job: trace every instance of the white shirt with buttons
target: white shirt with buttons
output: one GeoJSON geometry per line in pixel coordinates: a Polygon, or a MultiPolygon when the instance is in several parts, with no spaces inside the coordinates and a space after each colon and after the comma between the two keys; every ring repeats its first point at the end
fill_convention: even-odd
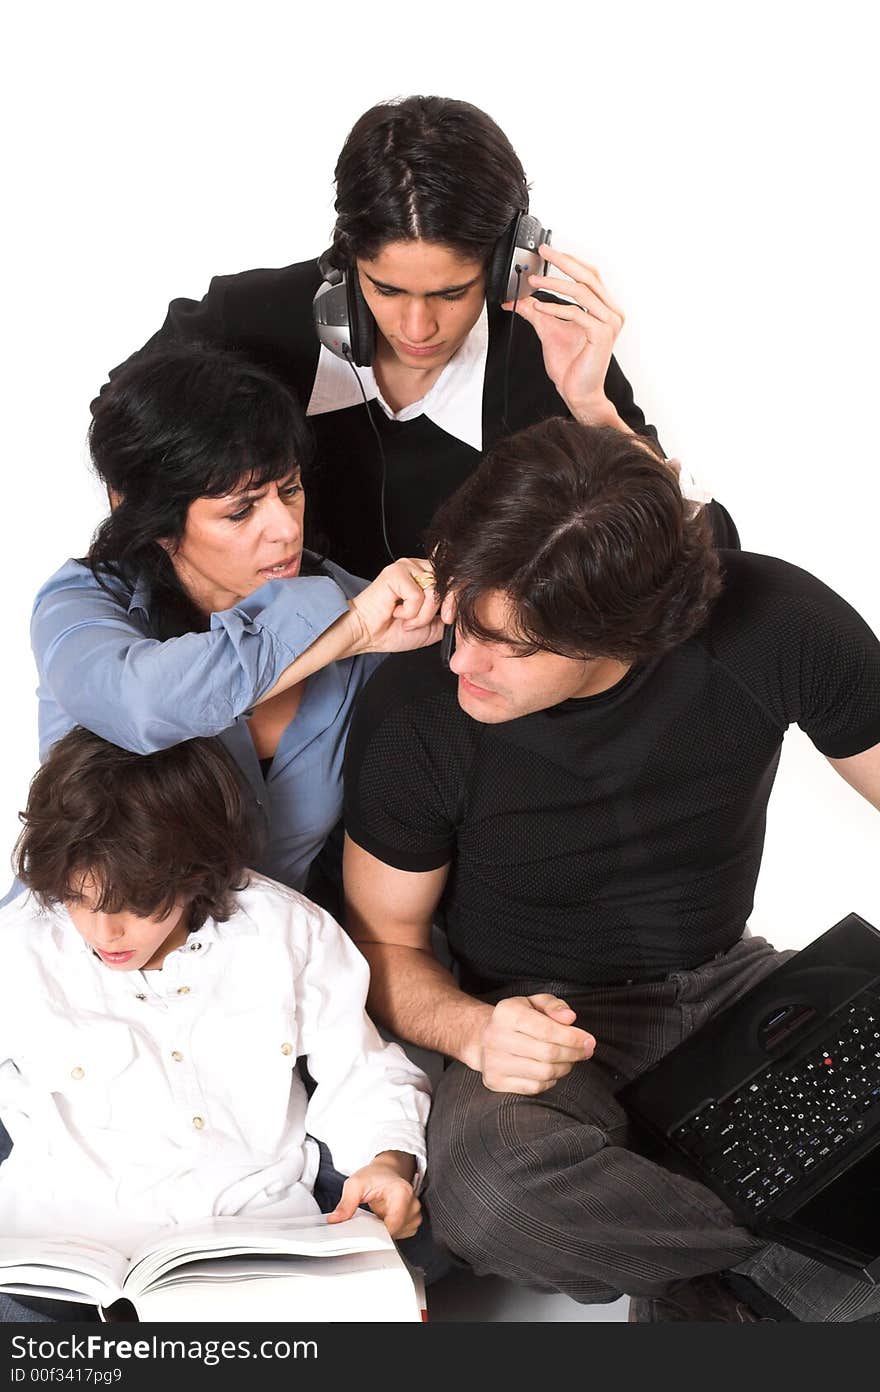
{"type": "Polygon", "coordinates": [[[395,1045],[384,1042],[364,1012],[369,969],[333,918],[291,889],[254,874],[227,923],[208,921],[154,971],[121,972],[106,967],[83,942],[64,909],[42,910],[30,894],[0,910],[0,1114],[14,1141],[11,1157],[0,1168],[0,1232],[88,1234],[132,1247],[158,1225],[240,1213],[286,1216],[319,1212],[311,1192],[319,1164],[315,1137],[327,1143],[337,1169],[348,1174],[389,1148],[413,1154],[424,1173],[424,1130],[429,1103],[428,1079],[395,1045]],[[316,1086],[310,1098],[295,1067],[302,1057],[316,1086]]]}

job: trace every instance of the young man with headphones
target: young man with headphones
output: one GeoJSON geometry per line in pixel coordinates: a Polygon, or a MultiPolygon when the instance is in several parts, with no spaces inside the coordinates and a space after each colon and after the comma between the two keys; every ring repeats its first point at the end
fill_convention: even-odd
{"type": "MultiPolygon", "coordinates": [[[[170,338],[206,341],[240,349],[273,370],[295,390],[316,431],[318,468],[309,485],[312,543],[354,574],[373,577],[391,556],[423,554],[423,535],[436,508],[469,476],[499,437],[553,415],[569,415],[656,439],[611,352],[624,318],[594,268],[548,246],[550,233],[529,212],[524,168],[504,134],[486,114],[466,102],[437,97],[415,96],[373,107],[356,122],[343,147],[335,170],[337,220],[330,249],[317,261],[214,278],[203,300],[176,299],[150,345],[170,338]],[[526,331],[511,318],[512,310],[532,327],[526,331]],[[537,300],[533,292],[564,298],[537,300]]],[[[711,519],[720,544],[737,545],[735,529],[725,511],[712,502],[711,519]]]]}

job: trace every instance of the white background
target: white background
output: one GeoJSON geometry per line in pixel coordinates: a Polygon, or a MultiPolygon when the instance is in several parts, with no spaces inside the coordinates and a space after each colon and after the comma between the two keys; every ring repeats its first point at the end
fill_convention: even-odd
{"type": "MultiPolygon", "coordinates": [[[[34,676],[26,629],[33,592],[69,554],[82,555],[103,509],[83,448],[90,401],[110,368],[151,335],[173,295],[201,296],[212,274],[303,259],[324,249],[332,223],[332,168],[355,117],[379,99],[419,91],[462,97],[486,109],[508,133],[532,180],[532,208],[554,231],[554,242],[595,262],[629,316],[617,354],[660,438],[731,508],[747,548],[774,553],[819,573],[880,628],[880,596],[876,582],[878,269],[876,72],[869,3],[637,4],[415,4],[304,6],[275,2],[38,4],[31,0],[7,26],[2,90],[7,141],[3,281],[5,663],[0,848],[11,847],[36,755],[34,676]]],[[[833,774],[798,731],[787,742],[774,799],[753,927],[783,945],[800,945],[853,908],[880,926],[877,816],[833,774]]]]}

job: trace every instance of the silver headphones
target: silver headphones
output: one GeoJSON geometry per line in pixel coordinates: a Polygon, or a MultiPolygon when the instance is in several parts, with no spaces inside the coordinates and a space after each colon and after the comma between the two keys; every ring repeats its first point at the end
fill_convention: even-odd
{"type": "MultiPolygon", "coordinates": [[[[347,272],[333,264],[331,248],[319,258],[317,263],[323,279],[313,299],[313,318],[319,342],[337,356],[357,366],[370,366],[374,357],[376,326],[363,295],[356,269],[347,272]]],[[[486,300],[490,306],[522,298],[531,293],[527,286],[528,274],[546,274],[547,263],[538,253],[539,245],[550,242],[551,233],[531,214],[524,212],[514,217],[496,243],[487,267],[486,300]]]]}

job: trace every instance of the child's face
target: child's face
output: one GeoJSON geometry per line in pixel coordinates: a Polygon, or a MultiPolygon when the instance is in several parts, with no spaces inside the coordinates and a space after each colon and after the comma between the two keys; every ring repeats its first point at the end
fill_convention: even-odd
{"type": "Polygon", "coordinates": [[[131,971],[159,968],[168,953],[184,943],[188,934],[188,915],[186,901],[177,901],[167,918],[141,917],[129,911],[110,913],[97,911],[89,906],[90,886],[87,879],[83,884],[82,898],[65,906],[74,926],[87,944],[105,965],[115,971],[131,971]]]}

